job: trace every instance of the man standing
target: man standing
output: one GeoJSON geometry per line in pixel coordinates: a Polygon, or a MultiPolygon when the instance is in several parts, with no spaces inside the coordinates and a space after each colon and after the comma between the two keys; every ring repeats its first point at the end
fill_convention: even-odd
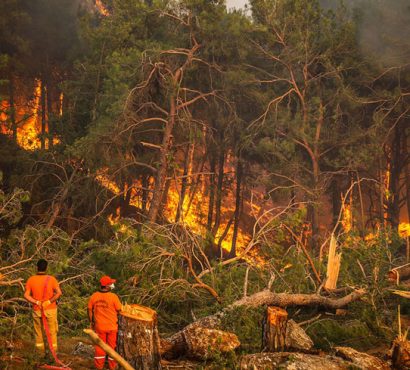
{"type": "MultiPolygon", "coordinates": [[[[115,350],[117,341],[118,323],[118,313],[121,309],[122,305],[117,295],[111,292],[114,287],[115,279],[112,279],[108,276],[103,276],[100,280],[100,290],[92,295],[88,303],[88,313],[91,324],[91,326],[102,340],[115,350]]],[[[103,369],[105,363],[106,353],[101,347],[95,345],[95,352],[94,363],[96,369],[103,369]]],[[[108,357],[109,370],[114,370],[117,365],[113,358],[108,357]]]]}
{"type": "Polygon", "coordinates": [[[37,263],[37,274],[29,278],[27,282],[24,297],[27,301],[33,304],[33,318],[35,337],[35,343],[36,349],[41,355],[45,355],[45,345],[43,339],[42,326],[42,312],[43,312],[48,325],[52,344],[54,351],[57,351],[57,334],[58,330],[57,311],[56,301],[62,294],[58,281],[53,276],[45,274],[49,263],[45,260],[41,258],[37,263]]]}

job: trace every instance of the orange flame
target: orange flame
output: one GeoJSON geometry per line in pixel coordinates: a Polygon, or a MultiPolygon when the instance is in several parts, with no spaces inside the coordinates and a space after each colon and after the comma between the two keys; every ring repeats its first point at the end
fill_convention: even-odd
{"type": "MultiPolygon", "coordinates": [[[[27,150],[35,150],[41,148],[41,141],[39,137],[41,133],[41,119],[38,114],[41,110],[40,103],[42,83],[41,79],[35,79],[35,84],[32,98],[24,101],[24,96],[19,99],[23,99],[23,103],[15,107],[15,119],[17,123],[17,130],[16,134],[17,144],[21,147],[27,150]]],[[[1,102],[0,112],[1,133],[11,136],[12,134],[12,128],[7,124],[9,118],[6,112],[10,109],[10,103],[6,100],[1,102]]],[[[56,144],[60,141],[56,138],[53,138],[53,144],[56,144]]],[[[45,139],[45,148],[49,148],[49,142],[45,139]]],[[[48,132],[48,123],[47,121],[45,131],[48,132]]],[[[62,94],[60,97],[60,102],[62,105],[62,94]]],[[[60,114],[62,114],[62,108],[60,108],[60,114]]],[[[45,120],[49,120],[47,116],[45,120]]]]}
{"type": "Polygon", "coordinates": [[[101,15],[105,16],[109,16],[110,14],[106,7],[105,6],[102,2],[101,0],[96,0],[95,3],[96,7],[101,15]]]}
{"type": "Polygon", "coordinates": [[[344,231],[346,232],[350,232],[352,230],[353,218],[351,208],[349,204],[343,204],[342,217],[341,223],[344,231]]]}
{"type": "Polygon", "coordinates": [[[410,237],[410,223],[403,222],[399,224],[398,229],[399,234],[402,238],[406,238],[410,237]]]}

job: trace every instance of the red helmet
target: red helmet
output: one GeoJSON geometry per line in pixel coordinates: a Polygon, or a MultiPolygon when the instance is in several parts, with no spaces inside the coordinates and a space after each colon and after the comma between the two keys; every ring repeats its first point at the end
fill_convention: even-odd
{"type": "Polygon", "coordinates": [[[116,280],[111,278],[107,275],[103,276],[100,280],[101,287],[102,286],[104,287],[110,285],[116,282],[116,280]]]}

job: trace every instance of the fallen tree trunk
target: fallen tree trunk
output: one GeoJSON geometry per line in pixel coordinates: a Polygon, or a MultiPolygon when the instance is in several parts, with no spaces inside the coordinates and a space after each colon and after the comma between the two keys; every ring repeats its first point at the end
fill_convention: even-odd
{"type": "Polygon", "coordinates": [[[307,335],[305,331],[301,326],[291,319],[287,323],[286,333],[285,340],[285,347],[289,349],[296,350],[303,352],[310,352],[312,349],[314,344],[311,338],[307,335]]]}
{"type": "Polygon", "coordinates": [[[352,363],[330,355],[320,356],[308,354],[283,352],[276,353],[260,353],[242,356],[240,362],[239,369],[244,370],[257,370],[274,369],[293,370],[298,369],[321,370],[344,370],[352,368],[352,363]]]}
{"type": "Polygon", "coordinates": [[[221,354],[233,351],[241,344],[235,334],[219,330],[199,327],[194,327],[184,331],[184,338],[187,345],[187,350],[186,354],[190,357],[197,358],[203,360],[214,358],[221,355],[221,354]]]}
{"type": "Polygon", "coordinates": [[[343,359],[352,362],[356,366],[364,369],[381,370],[389,370],[390,368],[389,364],[374,356],[372,356],[366,353],[360,352],[352,348],[348,347],[335,347],[336,356],[343,358],[343,359]]]}
{"type": "Polygon", "coordinates": [[[221,326],[222,319],[228,312],[240,306],[255,307],[266,305],[272,305],[281,307],[294,306],[321,306],[330,309],[336,309],[344,307],[350,303],[358,300],[366,294],[365,290],[356,290],[345,296],[340,298],[334,298],[324,297],[318,294],[302,294],[274,293],[269,290],[265,290],[243,298],[235,302],[213,315],[204,317],[190,324],[182,330],[168,338],[161,340],[161,354],[165,354],[166,358],[171,358],[178,356],[186,351],[187,345],[184,336],[184,331],[197,327],[213,329],[217,329],[221,326]]]}
{"type": "Polygon", "coordinates": [[[318,294],[300,294],[278,293],[271,292],[270,290],[265,290],[243,298],[235,302],[230,306],[234,307],[240,306],[257,307],[263,305],[270,305],[282,307],[293,306],[320,306],[329,309],[335,309],[342,308],[352,302],[359,300],[366,292],[362,289],[356,290],[346,296],[339,298],[331,298],[322,296],[318,294]]]}
{"type": "Polygon", "coordinates": [[[393,269],[391,270],[387,273],[387,277],[390,282],[399,283],[403,280],[410,278],[410,267],[409,265],[405,265],[393,269]]]}

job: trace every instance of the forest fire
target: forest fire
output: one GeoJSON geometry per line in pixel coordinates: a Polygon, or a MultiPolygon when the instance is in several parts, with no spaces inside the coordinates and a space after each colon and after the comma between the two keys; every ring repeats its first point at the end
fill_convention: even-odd
{"type": "MultiPolygon", "coordinates": [[[[186,195],[182,208],[180,211],[181,216],[179,222],[190,228],[193,232],[205,237],[207,233],[207,200],[204,194],[204,188],[198,191],[191,197],[186,195]]],[[[223,249],[227,251],[231,251],[233,236],[233,229],[232,224],[229,220],[223,219],[215,235],[215,241],[220,244],[223,249]]],[[[170,186],[167,196],[167,202],[164,209],[164,215],[170,222],[174,221],[178,211],[180,195],[174,186],[170,186]]],[[[107,170],[100,170],[95,179],[104,187],[116,195],[120,195],[122,192],[119,186],[107,176],[107,170]]],[[[137,180],[131,190],[130,205],[140,209],[142,202],[140,192],[137,190],[143,186],[137,180]]],[[[243,250],[250,240],[250,236],[246,234],[243,230],[239,229],[237,237],[237,247],[238,251],[243,250]]],[[[234,202],[231,195],[221,208],[221,214],[225,216],[234,214],[234,202]]],[[[118,223],[120,216],[120,210],[118,207],[115,215],[109,215],[109,221],[111,224],[118,223]]]]}
{"type": "MultiPolygon", "coordinates": [[[[186,196],[180,211],[181,214],[180,221],[196,233],[205,237],[207,230],[208,199],[205,196],[205,189],[201,189],[190,196],[186,196]]],[[[216,243],[220,243],[221,247],[226,251],[230,251],[232,247],[233,235],[233,227],[231,222],[225,219],[234,213],[235,203],[232,194],[228,194],[225,199],[221,208],[221,213],[225,218],[219,226],[215,236],[216,243]]],[[[165,215],[169,220],[173,220],[178,211],[180,195],[175,186],[171,186],[169,190],[167,202],[165,209],[165,215]]],[[[237,237],[237,248],[239,252],[242,249],[248,244],[250,237],[243,230],[239,229],[237,237]]]]}
{"type": "MultiPolygon", "coordinates": [[[[35,85],[32,98],[25,104],[17,107],[15,114],[15,121],[22,124],[17,125],[17,134],[16,136],[18,145],[27,150],[33,150],[41,148],[41,143],[38,136],[41,131],[41,125],[38,119],[38,113],[40,108],[41,86],[41,80],[35,80],[35,85]]],[[[7,113],[10,109],[10,105],[8,101],[3,101],[1,104],[1,110],[0,119],[2,123],[2,133],[8,135],[12,136],[12,127],[6,124],[9,119],[9,115],[7,113]]]]}
{"type": "MultiPolygon", "coordinates": [[[[34,88],[30,97],[25,97],[24,94],[18,97],[17,102],[14,107],[14,115],[17,145],[26,150],[34,150],[41,149],[42,145],[41,138],[42,133],[41,100],[42,81],[39,79],[34,79],[34,88]]],[[[11,109],[9,101],[3,100],[0,106],[0,115],[1,133],[9,136],[13,136],[13,129],[11,121],[11,109]]],[[[63,95],[60,93],[59,102],[59,114],[62,115],[63,95]]],[[[45,117],[46,121],[45,128],[45,133],[49,133],[48,121],[49,117],[46,113],[45,117]]],[[[44,139],[44,145],[45,149],[49,149],[49,139],[44,139]]],[[[53,144],[59,143],[59,139],[55,137],[53,139],[53,144]]]]}

